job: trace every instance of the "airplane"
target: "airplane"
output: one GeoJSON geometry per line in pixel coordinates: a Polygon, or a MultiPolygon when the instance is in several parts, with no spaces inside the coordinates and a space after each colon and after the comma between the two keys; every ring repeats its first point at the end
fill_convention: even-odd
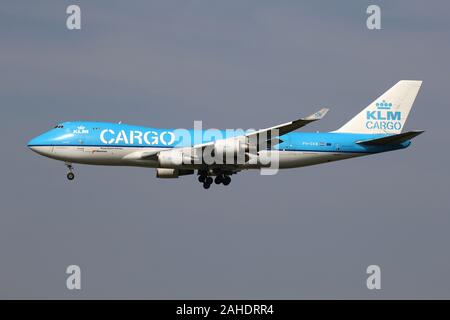
{"type": "Polygon", "coordinates": [[[402,132],[411,108],[423,81],[411,80],[401,80],[337,130],[329,132],[293,132],[310,123],[321,119],[329,110],[324,108],[309,116],[261,130],[237,131],[229,134],[221,129],[216,135],[207,135],[208,130],[190,130],[153,128],[116,123],[79,121],[75,122],[63,122],[52,129],[28,141],[29,148],[40,155],[64,162],[68,169],[67,180],[74,180],[73,163],[94,165],[129,166],[156,168],[156,178],[176,178],[197,173],[198,179],[205,189],[209,189],[213,182],[217,184],[229,185],[231,181],[230,176],[244,170],[273,168],[282,169],[302,167],[407,148],[413,138],[424,132],[424,130],[402,132]]]}

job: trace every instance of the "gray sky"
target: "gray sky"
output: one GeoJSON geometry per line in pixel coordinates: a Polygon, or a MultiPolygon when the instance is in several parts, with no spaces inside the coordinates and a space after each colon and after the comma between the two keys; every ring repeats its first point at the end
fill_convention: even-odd
{"type": "Polygon", "coordinates": [[[449,1],[151,1],[54,1],[5,1],[0,8],[0,87],[3,148],[0,170],[0,298],[407,298],[450,298],[450,231],[448,122],[450,34],[449,1]],[[424,83],[409,118],[406,128],[428,130],[406,150],[282,172],[275,176],[260,176],[257,171],[236,175],[229,187],[213,186],[206,192],[193,176],[169,181],[155,179],[154,169],[76,166],[76,181],[68,183],[62,163],[38,156],[25,147],[28,140],[59,122],[71,120],[115,121],[158,127],[191,127],[194,120],[204,120],[204,126],[218,128],[261,128],[297,118],[324,106],[332,109],[326,118],[303,129],[326,131],[336,129],[400,79],[421,79],[424,83]],[[82,31],[68,31],[65,26],[67,4],[80,4],[82,12],[82,31]],[[366,27],[366,9],[370,3],[382,6],[382,31],[369,31],[366,27]],[[78,264],[82,271],[82,290],[76,293],[65,288],[67,265],[78,264]],[[365,287],[367,265],[379,264],[382,274],[382,290],[373,292],[365,287]]]}

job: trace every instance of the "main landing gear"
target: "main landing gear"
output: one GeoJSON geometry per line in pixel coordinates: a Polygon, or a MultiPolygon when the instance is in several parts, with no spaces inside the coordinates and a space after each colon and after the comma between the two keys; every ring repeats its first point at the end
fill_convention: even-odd
{"type": "Polygon", "coordinates": [[[231,179],[228,175],[224,175],[220,174],[219,176],[218,174],[214,180],[215,184],[221,184],[221,183],[225,185],[226,186],[230,184],[231,183],[231,179]]]}
{"type": "Polygon", "coordinates": [[[67,179],[71,181],[72,180],[76,177],[75,176],[73,172],[73,167],[70,163],[66,163],[66,165],[69,171],[67,174],[67,179]]]}
{"type": "Polygon", "coordinates": [[[213,182],[213,179],[211,177],[203,175],[200,175],[198,179],[200,183],[203,183],[203,187],[208,190],[213,182]]]}
{"type": "Polygon", "coordinates": [[[212,177],[208,176],[206,172],[199,172],[199,174],[198,181],[203,184],[204,189],[209,189],[211,185],[213,182],[218,185],[218,184],[222,184],[226,186],[230,184],[232,179],[228,176],[230,175],[223,174],[219,174],[215,177],[214,181],[212,177]]]}

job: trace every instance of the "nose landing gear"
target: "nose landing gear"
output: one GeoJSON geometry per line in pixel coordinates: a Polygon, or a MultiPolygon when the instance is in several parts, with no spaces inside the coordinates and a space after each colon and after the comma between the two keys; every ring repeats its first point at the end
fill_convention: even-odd
{"type": "Polygon", "coordinates": [[[71,181],[72,180],[76,177],[75,176],[73,172],[73,167],[70,163],[66,163],[66,165],[69,171],[67,174],[67,179],[71,181]]]}

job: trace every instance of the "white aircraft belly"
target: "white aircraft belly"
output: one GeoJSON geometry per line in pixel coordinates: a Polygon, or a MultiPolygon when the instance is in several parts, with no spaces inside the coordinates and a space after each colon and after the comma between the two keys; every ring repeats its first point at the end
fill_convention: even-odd
{"type": "Polygon", "coordinates": [[[280,169],[300,167],[335,161],[356,157],[366,155],[362,153],[334,152],[325,152],[303,151],[270,151],[271,157],[277,158],[278,156],[279,166],[280,169]]]}
{"type": "MultiPolygon", "coordinates": [[[[48,157],[66,162],[97,165],[127,166],[158,167],[157,161],[147,160],[141,160],[125,157],[137,151],[144,151],[143,148],[135,147],[100,147],[66,146],[37,146],[32,149],[40,154],[48,157]]],[[[318,152],[296,151],[272,151],[264,153],[278,159],[280,169],[300,167],[345,159],[365,155],[361,153],[318,152]]],[[[261,167],[260,165],[239,165],[235,167],[246,169],[257,169],[261,167]]],[[[145,151],[161,151],[161,148],[145,148],[145,151]]],[[[183,168],[195,169],[195,166],[180,166],[183,168]]]]}
{"type": "MultiPolygon", "coordinates": [[[[67,146],[56,146],[54,147],[33,147],[35,151],[47,157],[67,162],[74,163],[97,165],[129,166],[157,167],[156,161],[131,159],[124,159],[124,157],[134,152],[143,150],[143,148],[135,147],[137,148],[129,147],[111,147],[67,146]]],[[[146,151],[153,151],[155,148],[145,148],[146,151]]]]}

